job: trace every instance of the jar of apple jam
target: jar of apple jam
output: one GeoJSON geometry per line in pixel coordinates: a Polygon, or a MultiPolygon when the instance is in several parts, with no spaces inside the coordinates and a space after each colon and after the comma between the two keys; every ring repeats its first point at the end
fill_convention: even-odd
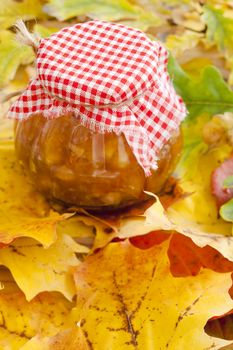
{"type": "Polygon", "coordinates": [[[15,147],[18,160],[28,174],[39,191],[49,198],[60,201],[68,205],[79,206],[92,209],[106,207],[113,208],[126,206],[145,199],[145,190],[155,193],[159,193],[167,179],[173,171],[180,154],[182,145],[182,138],[180,132],[176,132],[161,150],[158,165],[158,169],[152,172],[151,176],[146,177],[142,168],[138,163],[123,134],[119,136],[113,133],[100,134],[91,131],[87,128],[77,123],[77,118],[71,115],[62,116],[55,119],[49,120],[40,115],[35,115],[27,120],[16,122],[15,133],[15,147]]]}
{"type": "Polygon", "coordinates": [[[49,38],[40,40],[37,49],[37,76],[10,109],[9,116],[15,118],[15,146],[17,158],[36,188],[48,198],[70,206],[76,206],[94,210],[117,209],[137,203],[146,199],[145,191],[159,193],[176,166],[182,147],[182,137],[180,131],[180,124],[186,113],[183,102],[175,92],[166,69],[167,53],[160,43],[153,42],[140,31],[117,24],[98,21],[91,21],[63,29],[49,38]]]}

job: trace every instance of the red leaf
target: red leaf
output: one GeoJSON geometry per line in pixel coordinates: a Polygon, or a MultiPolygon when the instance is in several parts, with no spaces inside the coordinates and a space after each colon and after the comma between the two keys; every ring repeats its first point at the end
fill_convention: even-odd
{"type": "Polygon", "coordinates": [[[170,238],[170,234],[167,232],[160,230],[162,231],[153,231],[145,235],[137,236],[130,238],[130,242],[136,247],[142,249],[148,249],[155,245],[157,245],[161,243],[167,239],[170,238]]]}

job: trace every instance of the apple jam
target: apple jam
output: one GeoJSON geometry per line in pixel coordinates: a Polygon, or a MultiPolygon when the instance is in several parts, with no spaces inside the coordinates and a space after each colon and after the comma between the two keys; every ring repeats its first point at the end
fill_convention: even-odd
{"type": "Polygon", "coordinates": [[[133,204],[146,198],[144,190],[158,194],[176,166],[182,146],[182,137],[178,131],[163,148],[159,154],[158,168],[150,177],[146,177],[143,170],[137,161],[123,135],[118,136],[114,133],[100,134],[94,133],[78,123],[78,119],[71,115],[67,115],[54,119],[49,120],[41,115],[34,115],[28,119],[15,122],[15,145],[17,158],[38,190],[49,199],[61,202],[69,206],[76,206],[93,209],[110,208],[119,208],[133,204]]]}

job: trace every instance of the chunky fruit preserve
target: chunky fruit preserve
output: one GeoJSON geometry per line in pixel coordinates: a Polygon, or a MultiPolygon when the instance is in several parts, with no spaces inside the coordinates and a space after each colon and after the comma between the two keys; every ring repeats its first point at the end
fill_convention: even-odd
{"type": "Polygon", "coordinates": [[[15,144],[17,156],[21,164],[39,190],[51,199],[63,202],[68,205],[82,206],[88,208],[108,208],[122,207],[133,204],[146,198],[144,191],[156,193],[160,192],[166,180],[174,169],[182,147],[182,138],[179,132],[175,133],[169,142],[165,144],[159,154],[158,169],[152,172],[152,176],[146,177],[142,168],[138,163],[124,136],[111,133],[99,134],[91,131],[78,123],[78,119],[71,114],[50,120],[40,115],[35,115],[28,119],[21,121],[16,121],[15,128],[15,144]]]}

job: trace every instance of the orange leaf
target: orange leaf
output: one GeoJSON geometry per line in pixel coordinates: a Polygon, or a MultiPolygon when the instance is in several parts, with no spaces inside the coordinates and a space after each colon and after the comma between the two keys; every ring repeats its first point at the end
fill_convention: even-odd
{"type": "Polygon", "coordinates": [[[170,245],[168,250],[168,254],[170,261],[170,265],[171,271],[174,276],[184,276],[197,275],[202,267],[206,267],[213,270],[217,272],[229,272],[233,271],[233,262],[232,262],[225,258],[215,249],[209,246],[208,245],[202,248],[198,246],[188,237],[184,236],[180,234],[174,234],[170,241],[170,245]]]}

